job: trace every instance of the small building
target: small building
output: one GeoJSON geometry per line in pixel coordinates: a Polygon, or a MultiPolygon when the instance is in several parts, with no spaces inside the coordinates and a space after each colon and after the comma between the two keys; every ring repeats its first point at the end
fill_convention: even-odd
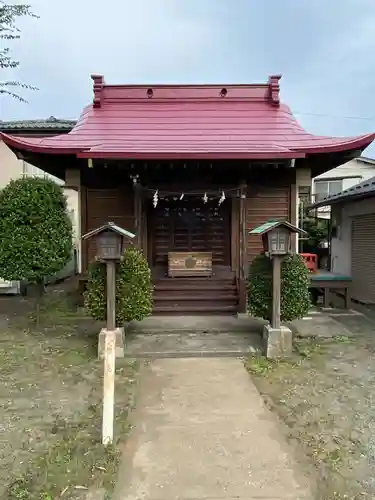
{"type": "MultiPolygon", "coordinates": [[[[313,179],[312,186],[312,202],[317,203],[330,196],[341,192],[359,183],[375,176],[375,160],[363,156],[351,160],[348,162],[324,173],[319,175],[313,179]]],[[[330,205],[321,207],[317,210],[317,216],[320,218],[330,219],[330,205]]]]}
{"type": "Polygon", "coordinates": [[[352,276],[351,297],[364,304],[375,304],[375,176],[334,195],[328,197],[312,205],[310,209],[317,209],[321,206],[330,206],[331,210],[330,262],[331,270],[335,273],[352,276]]]}
{"type": "MultiPolygon", "coordinates": [[[[311,179],[360,155],[375,137],[373,133],[347,139],[316,136],[308,133],[298,124],[289,107],[280,102],[279,76],[271,76],[267,83],[242,85],[107,85],[102,76],[93,75],[93,101],[84,110],[76,125],[69,133],[47,138],[21,138],[11,134],[2,134],[2,139],[20,157],[76,187],[80,198],[80,235],[111,221],[136,234],[135,243],[143,250],[152,271],[155,287],[155,312],[185,314],[242,312],[246,310],[246,280],[249,262],[263,249],[261,237],[248,231],[266,220],[280,218],[298,226],[298,194],[300,189],[311,187],[311,179]]],[[[82,241],[81,272],[86,273],[89,262],[95,257],[95,247],[88,241],[82,241]]],[[[297,249],[297,236],[293,236],[293,248],[297,249]]]]}

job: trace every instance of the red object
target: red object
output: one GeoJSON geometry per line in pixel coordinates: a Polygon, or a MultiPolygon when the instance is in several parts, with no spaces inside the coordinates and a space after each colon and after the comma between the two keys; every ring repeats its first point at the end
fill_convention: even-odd
{"type": "Polygon", "coordinates": [[[74,154],[79,158],[164,159],[290,159],[303,158],[314,153],[330,153],[364,149],[374,140],[375,134],[346,138],[336,138],[315,136],[306,132],[297,122],[288,106],[279,102],[279,76],[271,76],[267,84],[235,85],[156,85],[152,86],[138,85],[106,85],[102,76],[93,75],[94,102],[85,108],[78,122],[70,133],[53,137],[37,138],[24,138],[2,134],[0,138],[8,145],[16,149],[40,153],[59,154],[74,154]]]}
{"type": "Polygon", "coordinates": [[[303,257],[305,264],[309,271],[314,273],[317,272],[318,266],[318,257],[316,254],[308,253],[301,253],[300,255],[303,257]]]}

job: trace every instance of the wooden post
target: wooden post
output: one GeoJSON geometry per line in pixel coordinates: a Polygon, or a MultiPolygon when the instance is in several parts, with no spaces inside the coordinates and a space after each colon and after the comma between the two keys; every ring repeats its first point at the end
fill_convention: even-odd
{"type": "Polygon", "coordinates": [[[111,331],[115,330],[116,326],[116,306],[115,302],[116,298],[116,262],[112,261],[108,261],[106,266],[107,276],[107,330],[111,331]]]}
{"type": "MultiPolygon", "coordinates": [[[[298,190],[295,181],[290,185],[290,222],[294,225],[298,227],[299,225],[299,215],[298,211],[299,209],[299,205],[298,190]]],[[[291,247],[293,253],[298,253],[299,251],[298,236],[296,232],[291,235],[291,247]]]]}
{"type": "Polygon", "coordinates": [[[134,184],[133,194],[134,198],[134,230],[136,237],[135,243],[137,248],[141,248],[142,239],[141,238],[142,234],[141,227],[142,220],[141,219],[141,193],[138,184],[134,184]]]}
{"type": "Polygon", "coordinates": [[[246,198],[247,186],[246,182],[242,182],[240,190],[240,202],[239,206],[240,210],[239,219],[239,226],[240,239],[239,252],[239,312],[244,313],[246,312],[246,307],[247,299],[246,295],[247,265],[247,225],[246,198]]]}
{"type": "Polygon", "coordinates": [[[102,436],[102,443],[105,445],[111,444],[113,440],[114,414],[114,397],[115,375],[116,339],[116,306],[115,302],[116,298],[116,261],[107,261],[106,269],[107,273],[107,328],[105,338],[104,363],[103,398],[102,436]]]}
{"type": "Polygon", "coordinates": [[[105,445],[112,444],[113,440],[114,414],[114,404],[115,368],[116,332],[113,330],[107,330],[105,338],[104,367],[103,394],[103,405],[102,428],[102,443],[105,445]]]}
{"type": "Polygon", "coordinates": [[[280,329],[280,300],[281,278],[281,256],[273,256],[272,261],[273,274],[272,281],[273,286],[272,301],[272,320],[271,325],[273,329],[280,329]]]}

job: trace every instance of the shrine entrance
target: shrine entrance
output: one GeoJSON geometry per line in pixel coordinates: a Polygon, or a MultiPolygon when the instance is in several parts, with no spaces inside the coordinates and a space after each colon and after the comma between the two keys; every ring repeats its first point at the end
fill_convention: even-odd
{"type": "Polygon", "coordinates": [[[168,252],[188,251],[197,252],[212,252],[212,265],[217,266],[230,266],[230,215],[231,200],[227,199],[222,203],[218,204],[218,198],[206,201],[201,198],[187,197],[181,200],[176,197],[159,200],[155,209],[150,201],[149,218],[149,241],[151,253],[151,262],[154,267],[167,266],[168,260],[168,252]]]}

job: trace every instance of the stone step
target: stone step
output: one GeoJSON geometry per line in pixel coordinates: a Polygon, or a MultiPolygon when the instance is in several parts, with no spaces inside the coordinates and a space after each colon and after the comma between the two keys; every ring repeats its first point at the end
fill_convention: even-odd
{"type": "Polygon", "coordinates": [[[233,333],[195,333],[178,332],[180,333],[162,334],[136,334],[126,339],[125,357],[156,358],[173,358],[200,357],[242,357],[261,352],[262,346],[262,340],[260,335],[233,333]]]}
{"type": "Polygon", "coordinates": [[[181,333],[185,335],[196,333],[203,334],[226,334],[230,332],[235,335],[240,334],[246,334],[250,335],[255,334],[260,335],[262,331],[263,326],[266,322],[262,320],[255,319],[246,315],[241,316],[233,315],[188,315],[165,316],[161,315],[157,316],[151,316],[139,322],[134,322],[129,326],[127,334],[172,334],[181,333]]]}
{"type": "Polygon", "coordinates": [[[156,315],[172,314],[181,316],[186,314],[217,315],[227,314],[232,315],[236,314],[238,307],[236,303],[232,304],[219,304],[219,305],[215,302],[208,302],[203,305],[198,301],[191,301],[191,303],[176,304],[168,305],[160,305],[156,303],[153,310],[153,314],[156,315]]]}

